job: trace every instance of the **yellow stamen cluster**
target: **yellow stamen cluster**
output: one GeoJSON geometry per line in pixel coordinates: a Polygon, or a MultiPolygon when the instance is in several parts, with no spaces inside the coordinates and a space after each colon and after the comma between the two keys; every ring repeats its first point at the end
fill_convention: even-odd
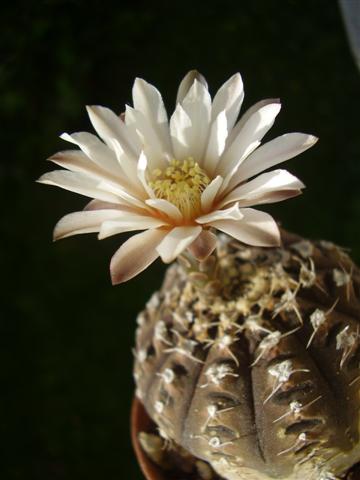
{"type": "Polygon", "coordinates": [[[170,161],[169,166],[163,170],[158,169],[152,172],[153,179],[149,184],[153,190],[157,198],[163,199],[167,200],[178,207],[186,220],[190,220],[201,213],[201,194],[210,182],[206,174],[194,160],[190,157],[182,161],[174,159],[170,161]]]}

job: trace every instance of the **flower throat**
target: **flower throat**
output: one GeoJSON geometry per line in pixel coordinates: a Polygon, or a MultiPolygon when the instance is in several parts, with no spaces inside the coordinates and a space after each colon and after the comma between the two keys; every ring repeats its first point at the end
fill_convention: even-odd
{"type": "Polygon", "coordinates": [[[201,213],[201,194],[210,182],[206,174],[194,160],[193,158],[189,157],[182,161],[174,159],[170,161],[169,166],[163,170],[157,169],[152,173],[153,179],[149,184],[157,198],[168,200],[177,207],[183,215],[185,219],[189,220],[201,213]]]}

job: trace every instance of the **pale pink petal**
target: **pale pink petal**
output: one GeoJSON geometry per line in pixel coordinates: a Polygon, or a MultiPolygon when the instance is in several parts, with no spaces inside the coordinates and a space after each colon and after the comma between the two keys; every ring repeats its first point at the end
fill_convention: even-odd
{"type": "Polygon", "coordinates": [[[238,204],[236,204],[227,209],[220,210],[216,210],[212,212],[202,216],[196,218],[196,222],[200,224],[209,224],[215,221],[228,219],[231,220],[239,220],[243,218],[243,215],[240,210],[238,204]]]}
{"type": "Polygon", "coordinates": [[[142,113],[153,127],[159,139],[163,146],[163,150],[172,156],[168,119],[166,111],[160,92],[153,86],[144,80],[136,77],[133,88],[133,96],[134,108],[142,113]]]}
{"type": "Polygon", "coordinates": [[[60,170],[54,170],[56,171],[49,172],[41,176],[36,182],[55,186],[92,198],[94,198],[108,202],[117,203],[122,203],[117,195],[107,190],[106,186],[101,187],[102,182],[81,172],[75,172],[60,170]]]}
{"type": "Polygon", "coordinates": [[[49,161],[74,172],[80,172],[89,174],[93,176],[111,178],[114,176],[109,177],[108,173],[100,167],[92,162],[89,157],[79,150],[67,150],[65,151],[58,152],[47,159],[50,160],[49,161]]]}
{"type": "Polygon", "coordinates": [[[144,214],[144,210],[138,209],[136,207],[132,207],[126,204],[119,204],[107,202],[99,200],[91,200],[90,202],[86,204],[83,210],[86,211],[98,210],[113,209],[117,209],[121,211],[124,211],[132,213],[137,213],[140,215],[144,214]]]}
{"type": "Polygon", "coordinates": [[[191,121],[192,128],[188,133],[188,138],[189,150],[186,155],[191,157],[196,161],[200,163],[205,152],[205,148],[209,133],[211,109],[211,97],[206,87],[202,83],[195,79],[187,94],[183,100],[181,105],[191,121]]]}
{"type": "Polygon", "coordinates": [[[151,170],[159,168],[161,169],[167,167],[168,159],[173,156],[172,154],[172,149],[167,147],[159,136],[156,130],[156,125],[150,122],[148,118],[141,112],[127,105],[125,115],[127,125],[131,125],[135,129],[141,140],[142,144],[142,149],[145,153],[149,161],[151,170]]]}
{"type": "Polygon", "coordinates": [[[280,103],[280,99],[266,99],[258,102],[249,108],[241,117],[234,127],[229,133],[226,143],[226,148],[229,148],[230,146],[237,137],[239,133],[243,127],[247,122],[251,116],[263,107],[270,104],[276,103],[280,103]]]}
{"type": "Polygon", "coordinates": [[[190,152],[192,123],[188,115],[179,103],[171,117],[170,122],[170,131],[174,153],[176,158],[180,160],[184,159],[188,157],[190,152]]]}
{"type": "Polygon", "coordinates": [[[207,90],[208,86],[205,78],[196,70],[190,70],[182,80],[179,86],[177,95],[176,104],[181,103],[184,99],[192,85],[195,79],[204,85],[207,90]]]}
{"type": "Polygon", "coordinates": [[[94,232],[98,232],[100,230],[101,224],[107,220],[116,218],[122,213],[118,210],[114,210],[106,209],[107,210],[86,211],[76,212],[66,215],[59,220],[54,229],[53,235],[53,239],[56,240],[74,235],[94,232]]]}
{"type": "Polygon", "coordinates": [[[207,186],[204,190],[201,195],[201,206],[203,211],[206,212],[211,208],[218,192],[221,187],[222,183],[223,180],[221,176],[218,176],[212,180],[207,186]]]}
{"type": "Polygon", "coordinates": [[[264,136],[272,126],[281,107],[280,103],[271,103],[260,108],[253,113],[244,124],[236,137],[231,144],[231,145],[226,148],[218,167],[217,173],[225,177],[224,173],[229,173],[235,166],[239,167],[246,157],[252,151],[251,146],[255,145],[257,146],[264,136]]]}
{"type": "Polygon", "coordinates": [[[245,208],[240,210],[244,217],[240,220],[220,220],[211,223],[211,226],[229,235],[246,244],[257,246],[261,246],[272,247],[280,245],[280,234],[278,226],[272,217],[267,213],[249,208],[245,208]]]}
{"type": "Polygon", "coordinates": [[[168,121],[167,114],[160,92],[151,84],[140,78],[136,78],[132,89],[134,108],[140,111],[152,122],[159,124],[163,124],[168,121]]]}
{"type": "Polygon", "coordinates": [[[225,110],[226,113],[227,123],[229,131],[232,129],[237,119],[244,97],[243,82],[240,74],[236,73],[228,80],[223,84],[214,97],[212,107],[212,122],[216,119],[220,112],[225,110]]]}
{"type": "Polygon", "coordinates": [[[155,198],[155,195],[151,187],[149,186],[147,178],[147,170],[148,162],[146,156],[144,152],[141,152],[141,154],[138,161],[137,171],[137,175],[144,189],[147,193],[150,198],[155,198]]]}
{"type": "Polygon", "coordinates": [[[72,134],[63,133],[60,137],[64,140],[72,143],[80,147],[83,152],[96,164],[102,168],[105,169],[114,174],[118,173],[120,169],[114,152],[97,137],[94,135],[87,132],[76,132],[72,134]]]}
{"type": "Polygon", "coordinates": [[[110,268],[112,283],[115,285],[126,281],[134,277],[145,269],[158,258],[159,254],[156,249],[156,248],[163,239],[167,232],[166,230],[155,229],[153,230],[146,230],[146,231],[133,236],[120,247],[111,259],[110,268]]]}
{"type": "Polygon", "coordinates": [[[139,188],[139,180],[137,176],[137,158],[133,157],[134,156],[129,157],[124,151],[119,141],[114,138],[108,139],[111,144],[115,154],[118,163],[122,170],[123,174],[127,177],[129,182],[135,186],[139,188]]]}
{"type": "Polygon", "coordinates": [[[88,106],[87,109],[91,122],[99,135],[111,149],[112,147],[112,143],[111,139],[114,138],[119,141],[126,154],[134,156],[136,159],[140,155],[141,145],[140,140],[133,130],[128,128],[126,124],[113,112],[108,108],[100,106],[88,106]]]}
{"type": "Polygon", "coordinates": [[[302,190],[291,189],[287,190],[281,190],[267,193],[262,196],[261,199],[256,199],[256,201],[250,200],[243,200],[239,203],[241,207],[248,207],[263,204],[275,203],[279,202],[293,198],[302,194],[302,190]]]}
{"type": "Polygon", "coordinates": [[[242,158],[241,158],[239,162],[234,165],[232,169],[229,170],[224,179],[219,193],[220,195],[224,193],[225,192],[229,192],[231,188],[231,186],[234,180],[234,178],[238,178],[237,176],[237,172],[243,160],[247,158],[247,156],[251,154],[260,144],[260,141],[253,141],[255,142],[251,143],[245,151],[242,158]]]}
{"type": "Polygon", "coordinates": [[[152,229],[167,225],[166,221],[147,216],[143,216],[131,214],[124,212],[122,216],[119,216],[114,220],[105,221],[101,226],[98,237],[99,239],[103,239],[113,235],[131,231],[152,229]]]}
{"type": "Polygon", "coordinates": [[[217,236],[213,233],[208,230],[203,230],[200,234],[188,248],[191,254],[199,261],[204,261],[208,256],[212,254],[212,253],[216,247],[217,243],[217,236]]]}
{"type": "Polygon", "coordinates": [[[164,199],[148,199],[145,203],[151,207],[154,208],[160,212],[163,213],[172,219],[176,222],[180,222],[183,220],[183,216],[179,209],[175,205],[168,201],[164,199]]]}
{"type": "Polygon", "coordinates": [[[227,195],[220,204],[221,207],[230,203],[238,201],[240,206],[254,205],[262,203],[268,203],[273,194],[276,195],[272,198],[277,198],[276,193],[280,191],[285,191],[289,192],[293,191],[297,192],[306,186],[296,177],[285,170],[278,169],[278,170],[267,172],[259,176],[248,182],[243,184],[236,188],[227,195]]]}
{"type": "Polygon", "coordinates": [[[131,190],[126,190],[121,186],[104,180],[99,183],[99,188],[100,188],[119,197],[122,201],[122,203],[126,203],[131,206],[137,207],[142,209],[149,210],[144,201],[141,197],[136,196],[131,190]]]}
{"type": "Polygon", "coordinates": [[[210,133],[204,158],[200,164],[209,176],[213,176],[217,166],[220,158],[224,150],[225,146],[226,139],[228,134],[228,127],[227,122],[226,115],[225,111],[221,111],[212,124],[210,129],[210,133]]]}
{"type": "Polygon", "coordinates": [[[161,242],[156,248],[162,259],[166,263],[170,263],[188,247],[196,238],[202,231],[202,227],[198,226],[193,227],[191,226],[185,226],[181,227],[176,227],[171,230],[164,238],[161,242]]]}
{"type": "Polygon", "coordinates": [[[83,209],[85,211],[99,210],[110,209],[115,209],[119,207],[119,205],[114,203],[107,202],[98,200],[91,200],[91,201],[87,203],[83,209]]]}
{"type": "Polygon", "coordinates": [[[67,151],[59,152],[52,156],[48,160],[73,172],[81,172],[87,174],[88,176],[95,177],[98,181],[105,180],[121,184],[123,188],[131,189],[132,188],[128,180],[123,173],[119,169],[115,174],[93,162],[84,152],[77,150],[69,150],[67,151]]]}
{"type": "Polygon", "coordinates": [[[242,181],[255,175],[262,171],[296,156],[313,146],[318,141],[317,137],[311,135],[300,133],[289,133],[278,137],[266,143],[257,149],[250,155],[248,157],[239,168],[237,174],[237,178],[240,178],[242,181]]]}

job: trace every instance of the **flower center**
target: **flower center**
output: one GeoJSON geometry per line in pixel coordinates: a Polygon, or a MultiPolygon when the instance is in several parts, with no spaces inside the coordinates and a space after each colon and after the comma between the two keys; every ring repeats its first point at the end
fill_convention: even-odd
{"type": "Polygon", "coordinates": [[[206,174],[194,160],[193,158],[189,157],[182,161],[174,159],[170,161],[169,166],[163,170],[157,169],[152,173],[153,179],[149,184],[153,190],[157,198],[165,199],[178,207],[185,219],[192,219],[201,212],[201,194],[210,182],[210,180],[206,174]]]}

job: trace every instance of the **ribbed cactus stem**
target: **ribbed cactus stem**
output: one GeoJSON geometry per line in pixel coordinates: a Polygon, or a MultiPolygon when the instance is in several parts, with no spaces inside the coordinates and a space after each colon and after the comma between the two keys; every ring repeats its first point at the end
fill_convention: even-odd
{"type": "Polygon", "coordinates": [[[199,266],[188,257],[169,267],[163,286],[153,297],[139,316],[136,343],[135,375],[137,394],[167,442],[184,450],[226,480],[330,480],[339,478],[360,459],[359,421],[360,355],[360,273],[344,250],[329,242],[314,242],[283,232],[280,248],[261,248],[244,246],[225,236],[221,236],[217,252],[199,266]]]}

